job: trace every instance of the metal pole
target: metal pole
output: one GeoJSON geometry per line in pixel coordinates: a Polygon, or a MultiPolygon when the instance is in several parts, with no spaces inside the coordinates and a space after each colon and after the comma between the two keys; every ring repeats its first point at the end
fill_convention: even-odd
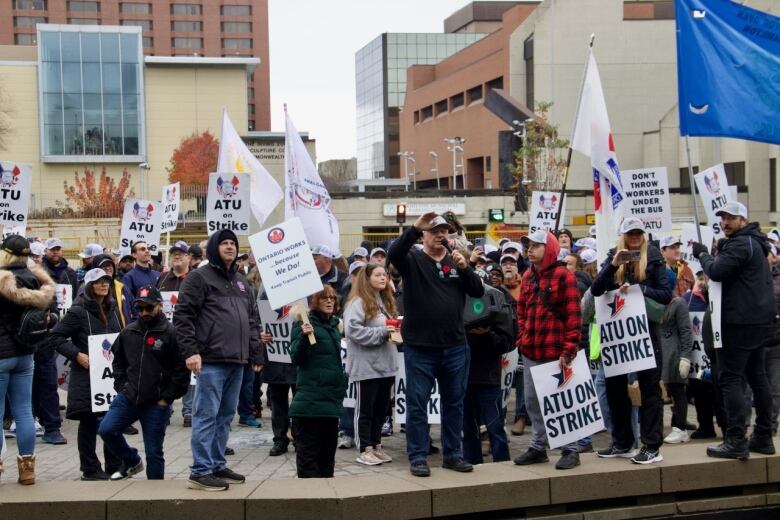
{"type": "MultiPolygon", "coordinates": [[[[691,162],[691,158],[689,142],[689,137],[687,134],[685,138],[687,159],[688,163],[688,169],[690,186],[692,201],[694,212],[693,211],[698,241],[701,243],[702,239],[698,214],[698,210],[695,192],[695,184],[693,171],[691,162]]],[[[704,244],[709,250],[712,245],[710,244],[704,244]]]]}
{"type": "Polygon", "coordinates": [[[436,177],[437,185],[437,190],[441,190],[440,189],[439,166],[438,155],[434,155],[435,166],[434,168],[436,177]]]}
{"type": "Polygon", "coordinates": [[[464,151],[461,145],[460,149],[461,157],[461,169],[463,177],[463,185],[464,192],[467,188],[467,174],[465,166],[465,160],[464,151]]]}
{"type": "Polygon", "coordinates": [[[452,190],[456,190],[457,181],[456,183],[457,167],[457,160],[456,156],[457,152],[455,146],[457,145],[452,144],[451,147],[452,153],[453,155],[452,160],[452,164],[453,172],[452,170],[453,179],[452,190]]]}

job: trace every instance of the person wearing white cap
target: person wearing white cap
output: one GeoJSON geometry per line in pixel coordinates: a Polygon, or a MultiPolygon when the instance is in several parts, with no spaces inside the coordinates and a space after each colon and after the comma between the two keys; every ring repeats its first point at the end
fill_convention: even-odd
{"type": "Polygon", "coordinates": [[[366,263],[369,255],[368,250],[364,247],[360,246],[354,250],[352,255],[353,259],[353,262],[360,261],[366,263]]]}
{"type": "Polygon", "coordinates": [[[43,258],[42,265],[47,272],[57,284],[66,284],[71,285],[73,295],[77,294],[79,283],[75,271],[69,267],[68,262],[63,256],[62,251],[62,243],[60,239],[56,238],[48,238],[45,243],[45,257],[43,258]]]}
{"type": "Polygon", "coordinates": [[[583,237],[585,238],[578,239],[575,243],[575,247],[577,248],[577,252],[581,253],[586,250],[590,250],[597,251],[597,243],[595,239],[591,237],[583,237]]]}
{"type": "Polygon", "coordinates": [[[667,267],[673,274],[674,282],[673,287],[675,296],[680,296],[684,294],[694,286],[695,281],[694,274],[686,261],[682,260],[680,249],[683,242],[676,236],[672,235],[661,238],[659,243],[661,252],[667,267]]]}
{"type": "MultiPolygon", "coordinates": [[[[650,332],[656,367],[636,373],[641,393],[640,424],[642,447],[638,454],[632,450],[635,440],[632,425],[632,405],[626,389],[628,383],[627,374],[606,378],[607,397],[612,417],[612,446],[598,452],[598,456],[604,458],[631,458],[632,462],[639,464],[649,464],[664,460],[659,450],[663,440],[663,404],[659,385],[661,373],[661,348],[658,323],[651,323],[650,332]]],[[[662,255],[646,238],[643,221],[634,217],[626,217],[621,225],[616,247],[610,251],[590,290],[594,297],[598,297],[609,291],[619,289],[626,292],[630,285],[639,285],[646,299],[651,299],[664,306],[672,300],[672,291],[662,255]]]]}
{"type": "Polygon", "coordinates": [[[37,265],[42,265],[43,257],[45,253],[45,245],[39,241],[35,241],[30,243],[30,259],[37,265]]]}
{"type": "Polygon", "coordinates": [[[82,259],[82,264],[76,271],[77,279],[80,284],[83,281],[85,273],[92,268],[92,264],[94,257],[103,254],[103,247],[99,244],[91,243],[86,245],[83,251],[77,254],[82,259]]]}
{"type": "Polygon", "coordinates": [[[331,285],[340,295],[343,294],[343,289],[345,282],[348,278],[348,274],[337,269],[333,263],[334,255],[331,249],[324,245],[315,245],[312,249],[312,255],[322,283],[331,285]]]}
{"type": "Polygon", "coordinates": [[[433,212],[427,212],[419,217],[390,248],[389,259],[402,276],[404,317],[402,328],[407,385],[406,390],[407,403],[406,428],[407,452],[411,474],[423,477],[431,475],[427,460],[429,449],[429,438],[427,407],[431,391],[437,381],[441,396],[443,467],[460,472],[470,472],[474,467],[463,459],[461,440],[464,402],[470,355],[463,319],[466,296],[479,297],[484,296],[484,288],[480,279],[469,266],[467,258],[457,249],[449,253],[448,234],[451,228],[447,220],[433,212]],[[423,250],[412,250],[412,246],[422,236],[423,250]]]}
{"type": "Polygon", "coordinates": [[[371,250],[369,262],[376,263],[385,267],[387,259],[387,253],[385,249],[380,247],[377,247],[371,250]]]}
{"type": "Polygon", "coordinates": [[[717,257],[710,255],[705,245],[693,243],[693,255],[700,261],[704,273],[713,281],[722,283],[721,337],[723,346],[716,350],[720,391],[722,392],[727,424],[723,444],[706,449],[710,457],[745,459],[752,453],[775,454],[771,428],[772,399],[767,378],[764,355],[766,338],[774,336],[776,308],[771,275],[767,259],[770,247],[757,222],[748,222],[748,209],[740,202],[730,201],[716,211],[722,229],[727,238],[719,244],[717,257]],[[746,410],[744,396],[746,379],[752,390],[756,414],[755,426],[750,441],[746,439],[746,410]]]}

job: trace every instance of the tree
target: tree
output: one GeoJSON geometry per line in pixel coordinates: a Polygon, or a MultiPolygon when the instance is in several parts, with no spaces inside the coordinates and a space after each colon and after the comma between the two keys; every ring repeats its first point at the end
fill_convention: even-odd
{"type": "Polygon", "coordinates": [[[11,118],[13,110],[9,96],[5,92],[1,86],[0,88],[0,151],[5,150],[6,140],[10,136],[13,126],[11,118]]]}
{"type": "Polygon", "coordinates": [[[80,177],[78,172],[74,173],[74,183],[70,186],[67,181],[63,181],[66,202],[57,201],[57,205],[62,209],[62,214],[78,218],[101,217],[121,217],[123,212],[126,198],[135,196],[134,192],[130,187],[131,176],[126,167],[123,171],[118,183],[108,175],[104,166],[97,181],[93,170],[85,168],[83,177],[80,177]]]}
{"type": "Polygon", "coordinates": [[[169,182],[179,182],[183,185],[207,185],[209,173],[216,171],[219,147],[219,142],[210,132],[206,131],[199,135],[193,133],[190,137],[183,138],[178,148],[174,150],[170,162],[171,166],[165,169],[169,172],[169,182]]]}

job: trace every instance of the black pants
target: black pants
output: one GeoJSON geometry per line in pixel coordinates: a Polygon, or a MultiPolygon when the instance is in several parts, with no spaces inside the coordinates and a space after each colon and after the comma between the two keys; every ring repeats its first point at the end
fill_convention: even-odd
{"type": "MultiPolygon", "coordinates": [[[[80,470],[84,473],[93,473],[101,469],[101,464],[96,453],[96,441],[100,416],[93,414],[85,414],[79,421],[77,440],[80,462],[80,470]]],[[[122,462],[104,443],[105,471],[109,475],[119,470],[122,462]]]]}
{"type": "Polygon", "coordinates": [[[688,403],[686,389],[686,384],[682,383],[668,383],[666,385],[667,391],[673,402],[673,411],[671,424],[672,426],[684,431],[686,430],[688,403]]]}
{"type": "Polygon", "coordinates": [[[33,380],[33,414],[38,418],[41,425],[46,433],[58,431],[61,427],[57,376],[56,359],[57,353],[47,350],[36,353],[33,380]]]}
{"type": "Polygon", "coordinates": [[[714,419],[716,415],[715,394],[715,388],[712,382],[703,381],[691,379],[688,384],[688,393],[693,399],[697,417],[698,430],[706,434],[715,434],[714,419]]]}
{"type": "Polygon", "coordinates": [[[329,418],[292,417],[293,434],[296,440],[296,462],[298,478],[330,478],[334,476],[335,460],[335,455],[338,437],[338,417],[329,418]]]}
{"type": "MultiPolygon", "coordinates": [[[[656,450],[661,446],[663,438],[663,402],[659,383],[662,365],[661,353],[656,347],[656,342],[653,342],[656,364],[656,368],[641,371],[636,374],[640,389],[642,400],[640,410],[640,435],[642,444],[651,450],[656,450]]],[[[628,376],[624,374],[606,378],[607,399],[612,415],[612,432],[613,444],[620,449],[629,449],[633,447],[635,441],[631,422],[632,412],[632,405],[627,392],[628,376]]]]}
{"type": "Polygon", "coordinates": [[[290,421],[289,414],[289,393],[291,389],[294,396],[296,390],[295,385],[274,383],[267,384],[267,397],[271,411],[271,419],[274,443],[281,443],[286,446],[290,443],[287,435],[290,421]]]}
{"type": "Polygon", "coordinates": [[[705,345],[705,352],[710,360],[711,366],[711,373],[713,390],[712,392],[714,413],[718,426],[722,429],[724,437],[727,426],[726,413],[720,383],[719,374],[720,370],[716,354],[716,349],[712,346],[705,345]]]}
{"type": "Polygon", "coordinates": [[[363,452],[369,446],[375,447],[381,443],[381,432],[390,399],[391,392],[394,382],[394,377],[381,378],[358,381],[355,411],[355,437],[359,451],[363,452]]]}

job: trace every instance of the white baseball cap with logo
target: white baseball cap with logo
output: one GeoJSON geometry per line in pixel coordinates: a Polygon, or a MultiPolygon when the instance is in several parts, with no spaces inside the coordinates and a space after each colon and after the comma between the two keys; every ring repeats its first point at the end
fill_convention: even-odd
{"type": "Polygon", "coordinates": [[[735,201],[729,201],[723,206],[715,212],[715,216],[720,216],[724,214],[746,218],[748,217],[748,212],[746,206],[739,202],[735,201]]]}
{"type": "Polygon", "coordinates": [[[43,256],[45,252],[45,245],[40,242],[36,241],[30,243],[30,251],[31,255],[38,256],[43,256]]]}
{"type": "Polygon", "coordinates": [[[85,250],[77,255],[83,259],[90,258],[103,254],[103,247],[99,244],[94,243],[92,244],[87,244],[84,249],[85,250]]]}
{"type": "Polygon", "coordinates": [[[532,242],[547,245],[548,232],[543,229],[538,229],[533,232],[527,235],[528,241],[532,242]]]}
{"type": "Polygon", "coordinates": [[[50,249],[61,248],[62,246],[62,241],[58,238],[48,238],[45,243],[45,247],[46,249],[50,249]]]}
{"type": "Polygon", "coordinates": [[[668,247],[676,245],[681,245],[682,241],[677,236],[668,236],[661,238],[659,244],[662,249],[668,247]]]}
{"type": "Polygon", "coordinates": [[[111,281],[111,277],[103,269],[95,268],[90,270],[85,274],[84,283],[86,285],[94,282],[103,278],[107,278],[111,281]]]}
{"type": "Polygon", "coordinates": [[[586,265],[597,261],[597,252],[591,249],[587,249],[581,253],[580,257],[584,265],[586,265]]]}
{"type": "Polygon", "coordinates": [[[620,226],[620,234],[625,234],[631,231],[639,230],[643,232],[645,231],[645,227],[643,222],[639,218],[633,217],[628,217],[623,220],[620,226]]]}

